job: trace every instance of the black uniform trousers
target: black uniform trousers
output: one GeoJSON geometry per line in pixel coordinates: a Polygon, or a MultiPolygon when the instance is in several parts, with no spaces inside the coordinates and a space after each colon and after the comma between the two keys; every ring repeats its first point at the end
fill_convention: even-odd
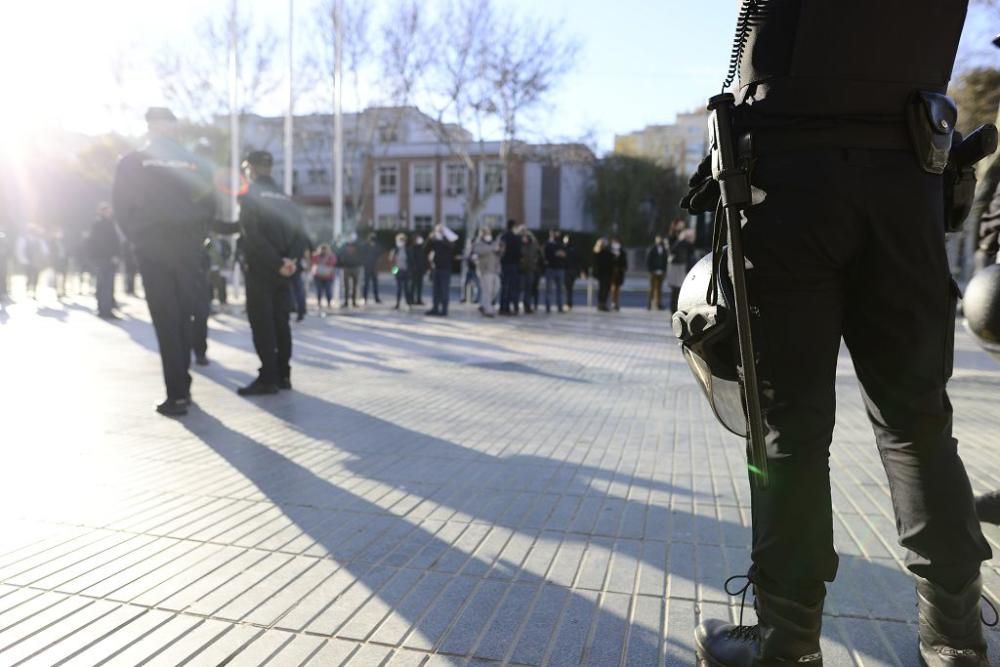
{"type": "Polygon", "coordinates": [[[193,323],[192,349],[197,359],[207,357],[208,333],[208,321],[211,311],[211,293],[209,285],[209,277],[207,271],[201,268],[201,283],[203,287],[202,292],[197,295],[195,301],[195,312],[193,323]]]}
{"type": "Polygon", "coordinates": [[[906,565],[913,573],[954,591],[972,579],[991,553],[976,517],[970,484],[952,435],[952,408],[945,388],[952,371],[957,288],[951,280],[945,252],[941,177],[923,173],[909,151],[829,149],[760,156],[752,170],[753,184],[767,193],[764,201],[749,209],[744,233],[751,301],[761,314],[753,323],[759,363],[771,486],[752,490],[753,540],[751,579],[777,594],[810,603],[824,595],[824,581],[833,581],[839,562],[833,544],[829,458],[835,418],[838,359],[842,338],[849,349],[890,488],[900,543],[907,550],[906,565]]]}
{"type": "Polygon", "coordinates": [[[254,346],[261,363],[259,374],[259,381],[270,384],[277,384],[281,379],[290,377],[290,361],[292,350],[292,340],[289,318],[291,310],[291,289],[288,281],[283,279],[262,278],[254,275],[252,271],[247,275],[246,292],[246,305],[254,346]]]}
{"type": "Polygon", "coordinates": [[[168,398],[175,400],[189,397],[191,381],[189,373],[193,340],[193,323],[199,302],[204,300],[205,287],[199,255],[188,258],[173,258],[169,261],[145,256],[139,256],[140,267],[146,299],[158,342],[168,398]]]}

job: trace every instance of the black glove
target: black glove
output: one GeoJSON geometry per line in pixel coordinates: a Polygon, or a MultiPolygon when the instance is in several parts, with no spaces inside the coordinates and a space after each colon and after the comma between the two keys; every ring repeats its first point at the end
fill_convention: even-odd
{"type": "Polygon", "coordinates": [[[712,176],[712,155],[708,154],[700,163],[695,173],[689,180],[689,191],[681,200],[680,207],[692,215],[698,215],[706,212],[715,211],[721,195],[719,184],[712,176]]]}

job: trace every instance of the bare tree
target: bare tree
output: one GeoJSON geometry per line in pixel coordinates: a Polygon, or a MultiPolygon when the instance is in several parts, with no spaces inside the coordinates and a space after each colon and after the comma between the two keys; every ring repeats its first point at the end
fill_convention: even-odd
{"type": "Polygon", "coordinates": [[[492,197],[501,191],[511,160],[515,159],[526,119],[549,101],[554,90],[573,66],[580,47],[575,40],[566,36],[562,25],[527,16],[498,11],[494,0],[452,0],[440,15],[431,35],[420,38],[436,46],[436,58],[430,70],[428,92],[437,120],[431,127],[438,137],[465,166],[469,177],[465,193],[467,239],[471,237],[480,214],[492,197]],[[500,136],[500,147],[497,154],[487,148],[486,136],[500,136]],[[473,140],[455,129],[455,125],[473,132],[473,140]],[[489,172],[498,165],[502,172],[498,175],[489,172]]]}
{"type": "Polygon", "coordinates": [[[191,39],[185,41],[182,49],[169,44],[165,45],[153,56],[153,67],[167,101],[179,113],[193,120],[211,122],[215,116],[228,112],[229,106],[228,63],[231,37],[235,31],[240,74],[238,96],[240,103],[239,113],[244,114],[256,108],[263,100],[277,91],[283,80],[282,64],[275,57],[280,40],[271,27],[256,23],[248,9],[236,13],[235,26],[232,11],[204,18],[198,25],[191,39]]]}
{"type": "MultiPolygon", "coordinates": [[[[374,186],[373,172],[366,167],[370,160],[386,150],[398,135],[417,86],[422,82],[431,61],[431,46],[422,39],[430,32],[428,14],[416,0],[394,2],[378,24],[373,21],[374,2],[345,2],[341,14],[343,22],[343,68],[345,76],[345,106],[358,112],[345,127],[345,207],[356,225],[366,222],[374,212],[367,209],[374,186]]],[[[315,11],[316,47],[319,78],[328,84],[318,86],[317,102],[323,109],[332,109],[335,62],[334,54],[337,14],[334,0],[321,0],[315,11]]],[[[331,164],[330,154],[307,150],[310,160],[321,160],[316,166],[331,164]]]]}

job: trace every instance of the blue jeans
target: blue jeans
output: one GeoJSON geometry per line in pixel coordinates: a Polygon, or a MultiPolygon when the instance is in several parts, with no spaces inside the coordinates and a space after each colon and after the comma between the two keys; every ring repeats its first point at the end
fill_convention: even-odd
{"type": "Polygon", "coordinates": [[[502,265],[501,281],[500,312],[517,312],[520,298],[521,279],[519,265],[515,264],[506,264],[502,265]]]}
{"type": "Polygon", "coordinates": [[[433,273],[433,301],[432,310],[443,315],[447,315],[450,295],[451,270],[435,270],[433,273]]]}
{"type": "Polygon", "coordinates": [[[551,293],[553,289],[555,290],[557,307],[561,310],[563,307],[563,290],[565,282],[565,275],[566,273],[564,269],[546,269],[545,274],[545,304],[548,311],[551,307],[551,293]]]}

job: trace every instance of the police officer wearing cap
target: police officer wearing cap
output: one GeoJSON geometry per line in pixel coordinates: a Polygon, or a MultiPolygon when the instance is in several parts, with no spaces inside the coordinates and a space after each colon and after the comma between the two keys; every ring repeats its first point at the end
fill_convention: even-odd
{"type": "Polygon", "coordinates": [[[276,394],[281,389],[291,389],[290,364],[292,341],[289,319],[291,308],[291,277],[295,272],[297,258],[301,257],[305,248],[298,209],[292,200],[283,193],[272,178],[273,156],[265,150],[250,153],[245,163],[250,182],[247,193],[241,196],[239,220],[247,268],[246,285],[246,306],[255,348],[261,363],[258,377],[250,384],[237,390],[242,396],[276,394]]]}
{"type": "MultiPolygon", "coordinates": [[[[956,117],[953,104],[945,96],[966,14],[968,0],[743,0],[726,89],[738,73],[737,140],[755,192],[742,231],[766,441],[767,485],[752,483],[752,565],[747,577],[755,595],[757,625],[744,627],[707,619],[695,631],[698,655],[710,666],[823,665],[820,639],[826,584],[834,580],[839,562],[833,543],[829,458],[835,420],[838,357],[842,338],[849,347],[886,473],[906,566],[915,578],[919,604],[919,656],[924,666],[989,667],[980,615],[981,563],[992,556],[974,512],[972,491],[952,433],[952,408],[945,388],[951,375],[957,287],[952,283],[945,251],[945,194],[942,173],[956,117]]],[[[708,182],[694,180],[690,213],[715,209],[714,201],[697,203],[708,182]]]]}
{"type": "Polygon", "coordinates": [[[201,266],[201,252],[206,231],[214,218],[216,205],[209,166],[187,150],[176,139],[177,119],[168,108],[152,108],[147,112],[148,142],[142,149],[125,155],[118,164],[113,185],[113,205],[122,231],[135,248],[149,309],[159,346],[167,397],[156,409],[165,416],[180,416],[187,413],[191,399],[191,378],[189,372],[192,350],[192,324],[198,302],[206,292],[201,266]]]}

